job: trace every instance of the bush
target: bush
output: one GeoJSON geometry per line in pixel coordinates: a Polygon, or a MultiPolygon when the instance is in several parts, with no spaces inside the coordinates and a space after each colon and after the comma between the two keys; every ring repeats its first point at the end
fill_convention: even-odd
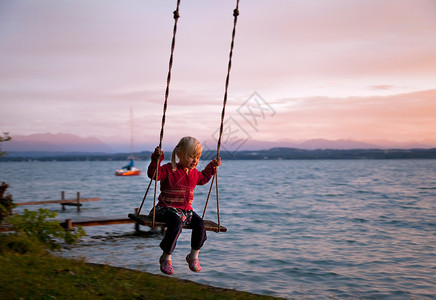
{"type": "Polygon", "coordinates": [[[12,210],[12,209],[17,205],[13,204],[12,196],[10,194],[6,193],[6,191],[9,186],[7,183],[3,182],[0,186],[0,223],[6,217],[11,214],[12,210]]]}
{"type": "Polygon", "coordinates": [[[12,234],[0,234],[0,255],[6,255],[7,253],[28,254],[41,255],[46,254],[46,249],[40,242],[36,241],[32,241],[25,237],[12,234]]]}
{"type": "Polygon", "coordinates": [[[4,142],[9,141],[13,138],[10,137],[8,132],[3,132],[2,136],[1,134],[0,137],[0,157],[7,154],[6,152],[2,151],[1,150],[1,143],[4,142]]]}
{"type": "Polygon", "coordinates": [[[30,211],[25,209],[23,214],[21,215],[16,214],[8,217],[5,222],[12,226],[13,231],[12,235],[23,237],[32,242],[39,242],[45,247],[51,250],[60,250],[61,244],[57,241],[63,240],[68,244],[75,244],[82,236],[86,235],[85,231],[80,227],[72,231],[66,230],[60,225],[58,221],[53,219],[57,216],[57,213],[49,210],[40,208],[38,211],[30,211]]]}

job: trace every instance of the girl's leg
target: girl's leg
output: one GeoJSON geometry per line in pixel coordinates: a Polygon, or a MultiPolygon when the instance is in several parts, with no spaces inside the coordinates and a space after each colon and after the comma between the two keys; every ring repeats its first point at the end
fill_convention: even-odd
{"type": "Polygon", "coordinates": [[[179,236],[182,231],[183,224],[179,216],[174,213],[168,211],[164,213],[162,221],[166,222],[168,226],[163,239],[160,244],[160,246],[164,253],[168,254],[172,254],[176,246],[177,240],[179,236]]]}
{"type": "Polygon", "coordinates": [[[160,265],[160,269],[164,274],[172,275],[173,271],[171,259],[171,253],[175,250],[177,240],[182,230],[182,222],[179,216],[171,212],[167,211],[161,216],[163,217],[159,217],[159,221],[163,221],[167,223],[167,229],[164,237],[160,244],[160,246],[163,251],[163,253],[159,260],[160,265]]]}
{"type": "Polygon", "coordinates": [[[205,229],[204,222],[201,217],[200,217],[194,212],[192,217],[191,224],[192,231],[191,240],[191,252],[187,255],[186,260],[189,266],[190,270],[196,272],[201,272],[201,267],[198,258],[198,254],[200,249],[203,245],[207,238],[205,229]]]}
{"type": "Polygon", "coordinates": [[[191,238],[191,248],[195,250],[200,250],[207,238],[206,232],[203,219],[194,212],[192,217],[191,224],[192,231],[191,238]]]}

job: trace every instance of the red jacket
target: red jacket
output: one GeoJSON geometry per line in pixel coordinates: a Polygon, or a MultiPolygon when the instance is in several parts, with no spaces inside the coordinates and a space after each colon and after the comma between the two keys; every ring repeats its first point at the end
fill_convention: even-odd
{"type": "MultiPolygon", "coordinates": [[[[157,162],[157,156],[153,154],[152,159],[148,168],[148,176],[152,178],[156,169],[157,164],[159,166],[158,175],[158,181],[160,181],[160,188],[161,192],[158,198],[159,201],[157,206],[179,208],[185,210],[192,210],[193,192],[196,185],[205,185],[215,173],[216,169],[215,165],[211,162],[206,166],[204,170],[200,172],[196,169],[190,170],[188,174],[185,171],[179,164],[177,170],[173,172],[171,162],[161,166],[157,162]]],[[[163,161],[163,153],[160,160],[163,161]]]]}

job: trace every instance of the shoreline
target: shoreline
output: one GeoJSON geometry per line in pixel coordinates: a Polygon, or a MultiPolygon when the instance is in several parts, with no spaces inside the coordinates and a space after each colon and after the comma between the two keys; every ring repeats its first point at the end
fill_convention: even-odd
{"type": "Polygon", "coordinates": [[[121,267],[111,266],[107,264],[89,263],[84,260],[60,257],[55,253],[42,252],[21,254],[20,253],[0,253],[0,299],[39,299],[43,298],[64,299],[93,299],[97,298],[108,299],[176,299],[180,298],[199,299],[284,299],[271,296],[255,294],[248,292],[216,287],[187,280],[121,267]]]}
{"type": "MultiPolygon", "coordinates": [[[[175,280],[181,283],[187,284],[191,284],[203,287],[208,290],[219,292],[227,292],[239,294],[246,294],[251,295],[257,297],[267,297],[267,299],[285,299],[283,298],[277,297],[252,293],[250,292],[227,288],[216,287],[212,285],[208,284],[197,283],[197,282],[191,280],[174,277],[167,275],[155,274],[139,270],[122,267],[113,266],[104,264],[85,262],[84,263],[92,267],[101,268],[110,268],[116,270],[137,273],[142,274],[146,274],[153,277],[164,279],[175,280]]],[[[75,261],[75,259],[64,258],[75,261]]]]}
{"type": "MultiPolygon", "coordinates": [[[[273,148],[266,150],[249,150],[223,151],[220,157],[224,160],[313,160],[326,159],[330,160],[351,159],[436,159],[436,148],[389,149],[332,149],[328,148],[311,150],[294,148],[273,148]]],[[[0,162],[55,161],[125,161],[129,154],[125,153],[117,153],[113,154],[109,153],[65,152],[30,152],[10,151],[8,155],[0,158],[0,162]]],[[[137,162],[143,161],[148,162],[152,152],[147,151],[133,153],[137,162]]],[[[217,154],[213,151],[205,150],[202,156],[202,159],[212,158],[217,154]]],[[[170,157],[170,152],[167,156],[170,157]]]]}

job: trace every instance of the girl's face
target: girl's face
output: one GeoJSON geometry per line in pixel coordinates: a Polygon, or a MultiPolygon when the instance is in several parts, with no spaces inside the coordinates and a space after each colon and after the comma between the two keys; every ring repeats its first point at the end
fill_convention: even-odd
{"type": "Polygon", "coordinates": [[[201,154],[202,153],[198,154],[199,153],[188,155],[184,155],[180,153],[178,153],[178,156],[181,164],[183,168],[192,169],[196,168],[197,164],[198,165],[201,154]]]}

